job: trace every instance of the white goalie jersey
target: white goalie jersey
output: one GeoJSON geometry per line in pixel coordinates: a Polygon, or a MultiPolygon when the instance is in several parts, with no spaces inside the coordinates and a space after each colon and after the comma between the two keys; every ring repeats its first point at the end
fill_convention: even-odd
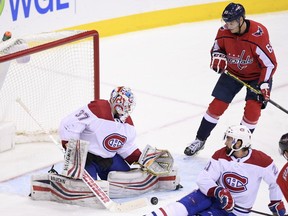
{"type": "Polygon", "coordinates": [[[125,159],[138,148],[135,143],[136,133],[133,123],[130,117],[123,123],[115,121],[111,113],[110,103],[106,100],[97,100],[77,110],[62,120],[59,129],[60,139],[68,141],[72,139],[77,140],[84,140],[89,142],[89,146],[88,151],[93,154],[106,158],[112,158],[116,153],[125,159]]]}

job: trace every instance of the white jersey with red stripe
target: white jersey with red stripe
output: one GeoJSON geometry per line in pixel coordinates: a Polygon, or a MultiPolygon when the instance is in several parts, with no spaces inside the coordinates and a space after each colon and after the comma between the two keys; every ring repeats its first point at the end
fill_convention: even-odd
{"type": "Polygon", "coordinates": [[[127,157],[138,148],[135,144],[136,132],[131,117],[127,118],[125,123],[123,123],[113,117],[111,112],[110,103],[106,100],[96,100],[70,114],[62,120],[59,129],[60,138],[67,141],[71,139],[79,140],[84,140],[89,142],[88,152],[106,158],[112,158],[117,152],[123,159],[127,157]]]}
{"type": "Polygon", "coordinates": [[[198,177],[197,183],[202,193],[207,194],[209,189],[219,185],[225,188],[229,189],[235,201],[235,209],[232,211],[237,215],[245,215],[245,213],[241,214],[243,211],[236,207],[239,206],[246,209],[252,208],[257,196],[257,194],[261,181],[263,180],[269,185],[269,196],[270,200],[281,200],[283,195],[276,181],[278,170],[271,157],[260,151],[253,149],[249,149],[248,155],[242,158],[237,158],[233,156],[230,157],[226,155],[226,149],[225,147],[215,152],[208,164],[198,177]]]}

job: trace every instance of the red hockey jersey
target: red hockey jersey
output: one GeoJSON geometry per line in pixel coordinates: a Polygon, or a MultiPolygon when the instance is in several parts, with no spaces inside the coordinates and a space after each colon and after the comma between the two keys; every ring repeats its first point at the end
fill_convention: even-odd
{"type": "Polygon", "coordinates": [[[285,198],[288,203],[288,163],[286,163],[281,170],[277,178],[277,182],[280,187],[285,198]]]}
{"type": "Polygon", "coordinates": [[[229,29],[224,26],[219,29],[213,46],[210,52],[218,51],[226,54],[228,63],[227,70],[238,77],[242,80],[258,80],[258,83],[266,82],[270,79],[275,72],[277,65],[276,58],[272,47],[269,40],[269,35],[266,27],[261,24],[251,20],[246,20],[247,26],[245,33],[241,35],[231,33],[229,29]]]}

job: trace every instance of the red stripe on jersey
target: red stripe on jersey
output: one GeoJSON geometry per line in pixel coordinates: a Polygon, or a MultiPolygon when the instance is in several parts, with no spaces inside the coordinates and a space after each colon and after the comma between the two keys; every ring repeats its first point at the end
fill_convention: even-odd
{"type": "Polygon", "coordinates": [[[246,161],[243,163],[247,163],[255,165],[262,167],[266,167],[270,165],[273,161],[271,157],[262,152],[258,150],[253,149],[251,157],[246,161]]]}
{"type": "Polygon", "coordinates": [[[217,160],[221,158],[227,160],[227,161],[231,161],[232,160],[231,157],[227,156],[226,153],[226,147],[224,147],[220,149],[215,152],[212,157],[213,159],[217,160]]]}
{"type": "MultiPolygon", "coordinates": [[[[244,163],[251,164],[262,167],[266,167],[270,165],[273,161],[271,157],[261,151],[254,149],[253,149],[250,157],[248,160],[244,161],[244,163]]],[[[216,151],[212,157],[212,158],[216,160],[223,159],[228,160],[226,161],[231,161],[232,159],[226,155],[226,147],[224,147],[216,151]]]]}
{"type": "MultiPolygon", "coordinates": [[[[114,121],[114,119],[111,112],[111,108],[109,103],[108,100],[101,100],[102,99],[98,100],[92,101],[88,104],[88,107],[92,113],[98,117],[98,118],[102,118],[102,119],[114,121]]],[[[130,116],[126,119],[125,123],[132,125],[134,125],[132,120],[130,116]]]]}
{"type": "Polygon", "coordinates": [[[280,187],[283,194],[287,202],[288,202],[288,164],[287,162],[281,170],[277,178],[277,182],[280,187]]]}
{"type": "Polygon", "coordinates": [[[130,164],[130,165],[136,161],[138,161],[138,158],[139,160],[141,154],[142,154],[140,150],[137,148],[134,152],[124,159],[130,164]]]}

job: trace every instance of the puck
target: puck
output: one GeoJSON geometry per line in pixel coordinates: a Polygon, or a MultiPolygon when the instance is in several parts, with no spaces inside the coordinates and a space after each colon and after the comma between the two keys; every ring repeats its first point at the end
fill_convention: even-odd
{"type": "Polygon", "coordinates": [[[156,197],[152,197],[150,201],[152,203],[150,204],[157,205],[158,203],[158,198],[156,197]]]}

